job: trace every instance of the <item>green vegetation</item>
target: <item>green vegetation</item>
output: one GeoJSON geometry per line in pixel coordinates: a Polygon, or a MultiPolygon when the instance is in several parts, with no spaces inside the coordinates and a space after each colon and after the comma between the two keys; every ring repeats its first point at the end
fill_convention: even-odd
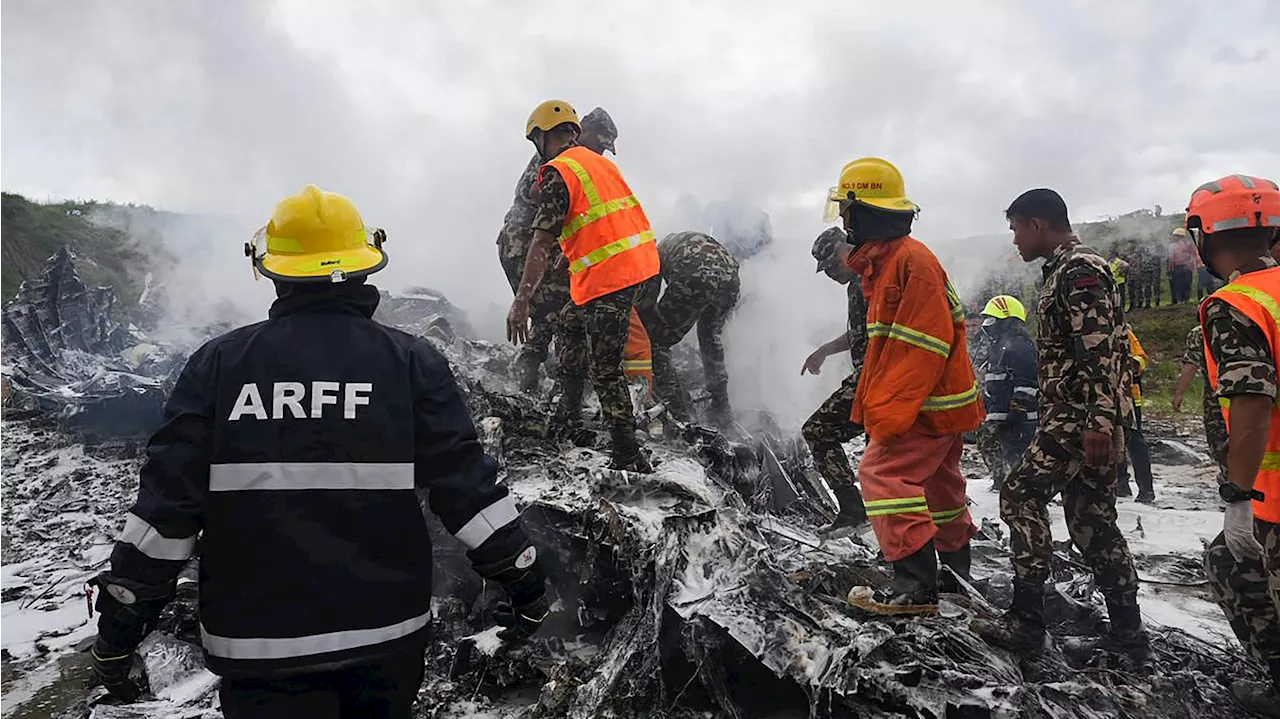
{"type": "Polygon", "coordinates": [[[38,204],[16,194],[3,193],[0,235],[0,270],[3,302],[13,299],[24,279],[38,276],[46,260],[64,246],[70,247],[77,257],[77,272],[89,286],[112,285],[121,303],[130,304],[137,301],[150,258],[137,241],[121,230],[91,222],[90,217],[96,209],[112,207],[92,202],[67,202],[52,204],[38,204]]]}
{"type": "MultiPolygon", "coordinates": [[[[1180,359],[1184,351],[1186,334],[1198,321],[1198,305],[1190,302],[1180,305],[1136,310],[1128,313],[1128,318],[1135,334],[1150,357],[1151,365],[1143,379],[1144,411],[1147,415],[1169,417],[1174,415],[1171,404],[1172,395],[1181,369],[1180,359]]],[[[1179,417],[1194,417],[1200,414],[1203,388],[1203,379],[1198,372],[1185,396],[1179,417]]]]}

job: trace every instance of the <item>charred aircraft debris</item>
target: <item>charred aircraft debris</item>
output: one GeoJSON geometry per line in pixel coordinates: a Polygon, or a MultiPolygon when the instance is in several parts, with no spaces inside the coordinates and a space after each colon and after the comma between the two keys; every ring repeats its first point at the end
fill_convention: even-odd
{"type": "MultiPolygon", "coordinates": [[[[993,614],[1008,601],[1011,580],[1007,547],[999,524],[986,523],[974,544],[976,581],[961,595],[945,595],[941,616],[919,619],[873,619],[856,613],[843,598],[852,585],[885,583],[890,573],[873,544],[858,538],[821,542],[813,530],[833,513],[802,442],[781,433],[762,413],[731,437],[698,427],[650,441],[657,470],[652,477],[612,471],[595,447],[558,448],[542,438],[543,405],[517,392],[507,369],[514,354],[508,347],[470,338],[465,319],[440,295],[424,290],[402,297],[384,296],[379,319],[429,338],[451,359],[488,450],[499,459],[528,531],[547,558],[555,599],[553,620],[528,645],[500,646],[489,613],[500,592],[473,573],[461,547],[431,516],[437,564],[433,635],[418,716],[629,717],[1238,717],[1226,687],[1231,679],[1262,674],[1243,654],[1149,621],[1156,669],[1141,673],[1098,661],[1091,642],[1105,632],[1101,598],[1070,544],[1059,547],[1049,605],[1056,647],[1035,661],[994,650],[967,630],[968,618],[993,614]]],[[[148,342],[146,330],[114,315],[111,290],[85,288],[64,250],[4,310],[5,416],[3,563],[29,567],[22,581],[5,587],[5,600],[56,607],[83,602],[82,581],[98,571],[136,487],[140,441],[156,423],[168,383],[190,349],[148,342]]],[[[139,651],[153,697],[128,707],[97,704],[105,690],[83,688],[60,717],[217,717],[216,678],[203,669],[198,643],[196,569],[193,563],[158,628],[139,651]]],[[[1145,573],[1187,580],[1199,570],[1192,561],[1172,555],[1145,573]]],[[[46,652],[72,654],[74,647],[46,641],[46,652]]]]}

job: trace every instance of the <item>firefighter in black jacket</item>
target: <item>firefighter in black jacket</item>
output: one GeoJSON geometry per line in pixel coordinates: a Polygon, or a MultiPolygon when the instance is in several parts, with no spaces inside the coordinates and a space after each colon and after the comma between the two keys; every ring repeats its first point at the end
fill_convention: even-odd
{"type": "Polygon", "coordinates": [[[99,619],[93,666],[109,692],[128,702],[139,694],[128,675],[134,652],[174,590],[175,580],[200,536],[200,621],[207,666],[221,677],[221,706],[226,717],[408,717],[421,681],[431,598],[432,550],[415,488],[429,488],[429,507],[467,548],[478,573],[504,586],[511,601],[496,612],[505,639],[522,640],[537,630],[547,613],[543,576],[507,489],[495,483],[496,465],[481,450],[470,415],[446,360],[428,342],[371,320],[380,295],[364,278],[386,265],[382,230],[367,231],[355,206],[346,198],[311,186],[278,204],[268,225],[245,247],[255,270],[276,282],[277,296],[267,320],[217,337],[192,354],[166,405],[163,425],[150,439],[137,498],[111,556],[111,570],[95,578],[99,619]]]}
{"type": "MultiPolygon", "coordinates": [[[[1000,294],[989,301],[983,311],[982,331],[992,339],[983,383],[983,392],[987,422],[992,424],[1000,441],[1005,466],[1011,470],[1020,461],[1034,435],[1038,421],[1037,402],[1038,389],[1036,348],[1027,333],[1025,307],[1016,297],[1000,294]]],[[[1003,482],[1003,477],[995,477],[992,490],[998,492],[1003,482]]]]}

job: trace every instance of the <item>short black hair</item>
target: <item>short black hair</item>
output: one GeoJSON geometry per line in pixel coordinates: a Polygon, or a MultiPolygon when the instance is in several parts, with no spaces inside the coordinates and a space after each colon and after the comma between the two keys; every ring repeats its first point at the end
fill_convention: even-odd
{"type": "Polygon", "coordinates": [[[1072,232],[1065,201],[1056,191],[1046,188],[1039,188],[1026,191],[1013,201],[1004,213],[1009,220],[1017,219],[1022,220],[1039,219],[1047,222],[1052,230],[1060,232],[1072,232]]]}
{"type": "Polygon", "coordinates": [[[1254,246],[1271,245],[1275,244],[1277,233],[1276,228],[1266,227],[1245,227],[1211,233],[1207,236],[1217,240],[1228,241],[1238,245],[1254,246]]]}

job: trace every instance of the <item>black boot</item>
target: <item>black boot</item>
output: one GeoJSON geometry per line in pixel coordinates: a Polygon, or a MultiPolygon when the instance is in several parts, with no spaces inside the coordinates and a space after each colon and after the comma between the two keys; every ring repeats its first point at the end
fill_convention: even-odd
{"type": "Polygon", "coordinates": [[[515,375],[521,392],[531,393],[538,388],[540,377],[540,360],[531,354],[521,352],[515,362],[515,375]]]}
{"type": "Polygon", "coordinates": [[[1153,490],[1140,490],[1135,500],[1136,502],[1150,505],[1154,505],[1156,497],[1153,490]]]}
{"type": "Polygon", "coordinates": [[[590,446],[594,443],[595,435],[584,428],[581,417],[583,395],[585,391],[585,378],[562,377],[560,379],[560,396],[548,422],[547,437],[553,441],[567,441],[578,446],[590,446]]]}
{"type": "Polygon", "coordinates": [[[1106,597],[1110,623],[1110,632],[1104,647],[1125,657],[1138,669],[1150,662],[1150,648],[1148,638],[1143,628],[1141,615],[1135,592],[1119,595],[1114,599],[1106,597]]]}
{"type": "Polygon", "coordinates": [[[851,535],[869,523],[862,495],[856,485],[842,485],[834,488],[834,492],[839,506],[839,512],[833,522],[818,529],[818,535],[826,539],[836,539],[851,535]]]}
{"type": "Polygon", "coordinates": [[[643,452],[636,439],[634,430],[628,429],[612,431],[612,459],[609,469],[628,471],[647,474],[653,473],[653,469],[648,459],[643,452]]]}
{"type": "Polygon", "coordinates": [[[970,630],[993,646],[1020,653],[1035,652],[1043,647],[1047,638],[1047,633],[1044,616],[1044,591],[1042,583],[1029,582],[1015,578],[1013,601],[1008,611],[996,620],[974,619],[970,624],[970,630]]]}
{"type": "Polygon", "coordinates": [[[948,571],[941,571],[938,585],[939,591],[943,593],[961,593],[962,589],[957,577],[971,583],[971,565],[972,557],[970,545],[966,543],[961,549],[951,552],[937,551],[939,561],[948,571]]]}
{"type": "Polygon", "coordinates": [[[858,586],[851,589],[848,596],[849,603],[854,607],[878,614],[891,615],[931,615],[937,613],[938,590],[938,561],[932,539],[924,547],[906,558],[893,562],[894,576],[891,585],[887,590],[858,586]]]}
{"type": "Polygon", "coordinates": [[[713,391],[711,394],[711,401],[708,419],[716,427],[723,430],[731,427],[733,423],[733,415],[727,392],[713,391]]]}

